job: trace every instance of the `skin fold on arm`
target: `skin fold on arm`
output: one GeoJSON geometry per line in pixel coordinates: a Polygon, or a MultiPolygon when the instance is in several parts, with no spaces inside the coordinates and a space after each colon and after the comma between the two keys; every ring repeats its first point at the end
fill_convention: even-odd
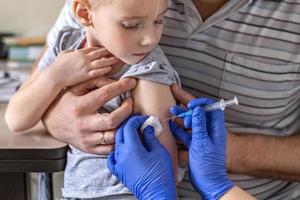
{"type": "Polygon", "coordinates": [[[138,113],[147,115],[151,116],[156,116],[159,118],[164,130],[162,134],[159,136],[159,140],[163,146],[167,149],[171,156],[173,162],[173,166],[176,183],[177,181],[177,149],[176,142],[169,128],[168,121],[162,121],[167,118],[171,115],[169,111],[170,106],[175,105],[175,100],[172,94],[169,86],[161,84],[143,80],[139,80],[137,86],[133,92],[134,106],[134,113],[138,113]]]}

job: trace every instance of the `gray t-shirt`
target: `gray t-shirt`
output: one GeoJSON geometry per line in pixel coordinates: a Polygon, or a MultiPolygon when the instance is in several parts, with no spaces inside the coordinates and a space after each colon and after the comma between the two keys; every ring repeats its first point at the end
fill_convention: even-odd
{"type": "MultiPolygon", "coordinates": [[[[62,190],[63,197],[74,198],[93,198],[109,196],[121,194],[130,194],[127,188],[122,185],[108,170],[105,156],[86,153],[71,146],[68,152],[67,164],[65,169],[64,182],[64,186],[62,190]]],[[[167,85],[175,83],[180,85],[179,77],[176,71],[171,66],[162,51],[159,47],[155,47],[149,55],[137,64],[133,65],[125,65],[113,78],[118,79],[128,77],[134,77],[140,79],[151,81],[167,85]]],[[[86,36],[84,30],[65,27],[59,34],[56,41],[52,47],[49,47],[47,51],[39,64],[39,69],[45,69],[52,63],[61,51],[70,49],[75,50],[81,48],[86,36]]],[[[119,107],[126,95],[122,95],[113,99],[103,106],[109,112],[119,107]]]]}

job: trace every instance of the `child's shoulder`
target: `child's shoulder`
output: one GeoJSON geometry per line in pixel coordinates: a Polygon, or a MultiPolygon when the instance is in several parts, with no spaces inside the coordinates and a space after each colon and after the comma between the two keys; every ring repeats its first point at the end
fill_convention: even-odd
{"type": "Polygon", "coordinates": [[[78,29],[71,27],[64,27],[58,34],[55,44],[55,47],[58,52],[57,53],[61,52],[62,51],[71,49],[73,50],[80,49],[83,41],[85,38],[85,33],[84,29],[78,29]]]}
{"type": "Polygon", "coordinates": [[[174,70],[161,48],[158,46],[154,48],[153,48],[149,55],[142,60],[138,63],[130,66],[128,67],[126,72],[123,74],[121,78],[130,77],[146,80],[163,84],[168,85],[175,83],[179,85],[180,85],[180,81],[178,73],[174,70]]]}

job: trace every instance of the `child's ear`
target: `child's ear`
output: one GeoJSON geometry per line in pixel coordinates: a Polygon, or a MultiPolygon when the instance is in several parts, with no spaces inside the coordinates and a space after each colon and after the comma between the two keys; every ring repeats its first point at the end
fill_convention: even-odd
{"type": "Polygon", "coordinates": [[[79,22],[84,26],[91,26],[92,24],[92,19],[90,10],[90,6],[84,1],[79,0],[75,0],[73,3],[73,10],[74,14],[79,22]]]}

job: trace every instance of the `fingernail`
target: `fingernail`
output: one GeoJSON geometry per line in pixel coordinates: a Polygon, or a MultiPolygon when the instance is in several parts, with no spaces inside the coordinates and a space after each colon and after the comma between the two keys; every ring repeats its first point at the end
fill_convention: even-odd
{"type": "Polygon", "coordinates": [[[134,87],[135,87],[137,82],[136,79],[132,78],[129,78],[128,82],[129,86],[134,87]]]}

